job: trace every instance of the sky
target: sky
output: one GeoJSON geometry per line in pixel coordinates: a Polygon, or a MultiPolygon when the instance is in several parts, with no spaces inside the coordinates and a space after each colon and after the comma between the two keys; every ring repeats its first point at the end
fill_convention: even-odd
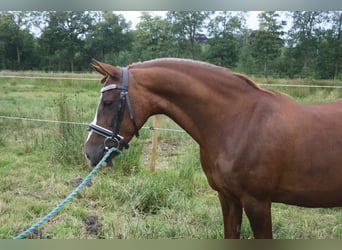
{"type": "MultiPolygon", "coordinates": [[[[123,15],[127,21],[131,21],[132,23],[132,28],[135,28],[136,24],[139,22],[139,18],[141,14],[141,12],[139,11],[115,11],[115,13],[123,15]]],[[[248,28],[253,29],[255,29],[254,30],[259,28],[259,24],[257,16],[260,12],[261,11],[249,11],[248,13],[247,20],[247,24],[248,28]]],[[[150,14],[165,17],[167,12],[168,11],[151,11],[150,14]]]]}

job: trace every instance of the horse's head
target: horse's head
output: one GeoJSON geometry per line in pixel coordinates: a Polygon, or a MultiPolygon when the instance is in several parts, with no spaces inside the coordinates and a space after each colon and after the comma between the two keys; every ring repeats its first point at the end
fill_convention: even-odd
{"type": "Polygon", "coordinates": [[[89,126],[89,132],[85,147],[85,154],[91,166],[95,166],[102,158],[108,148],[114,147],[119,150],[115,153],[114,153],[107,159],[106,164],[108,166],[112,166],[112,160],[113,156],[117,155],[118,151],[129,147],[128,143],[134,135],[138,136],[138,129],[132,107],[128,92],[129,72],[127,68],[114,67],[114,66],[93,60],[92,65],[93,68],[104,76],[101,81],[103,85],[99,102],[93,122],[89,126]]]}

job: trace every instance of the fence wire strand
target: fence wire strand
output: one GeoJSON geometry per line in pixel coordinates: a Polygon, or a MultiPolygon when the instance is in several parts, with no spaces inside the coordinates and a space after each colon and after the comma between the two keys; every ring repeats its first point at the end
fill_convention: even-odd
{"type": "Polygon", "coordinates": [[[27,79],[37,79],[54,80],[75,80],[92,81],[99,81],[99,78],[82,78],[58,77],[53,77],[35,76],[22,76],[4,75],[0,75],[0,78],[10,78],[27,79]]]}
{"type": "Polygon", "coordinates": [[[256,85],[267,87],[267,86],[272,87],[291,87],[308,88],[329,88],[338,89],[342,88],[342,86],[334,85],[312,85],[294,84],[258,84],[256,85]]]}
{"type": "MultiPolygon", "coordinates": [[[[10,116],[6,116],[0,115],[0,119],[19,120],[25,121],[40,122],[50,123],[61,124],[65,124],[80,125],[87,126],[90,124],[88,123],[78,122],[66,121],[50,120],[33,118],[21,117],[10,116]]],[[[151,126],[150,127],[144,126],[143,125],[142,129],[148,129],[152,131],[154,130],[163,131],[176,132],[180,132],[185,133],[185,131],[183,130],[178,129],[160,128],[155,127],[151,126]]]]}

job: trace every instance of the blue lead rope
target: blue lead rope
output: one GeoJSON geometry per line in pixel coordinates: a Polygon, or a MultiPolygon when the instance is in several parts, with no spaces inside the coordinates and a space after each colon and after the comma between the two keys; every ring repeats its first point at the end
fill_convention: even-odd
{"type": "Polygon", "coordinates": [[[23,232],[18,235],[14,238],[12,239],[22,239],[35,229],[39,227],[53,216],[67,203],[85,186],[92,177],[100,168],[102,164],[110,155],[113,151],[116,151],[120,156],[122,152],[118,149],[114,147],[113,147],[109,149],[97,165],[79,185],[79,186],[75,188],[75,190],[71,193],[59,204],[48,214],[44,217],[38,222],[23,232]]]}

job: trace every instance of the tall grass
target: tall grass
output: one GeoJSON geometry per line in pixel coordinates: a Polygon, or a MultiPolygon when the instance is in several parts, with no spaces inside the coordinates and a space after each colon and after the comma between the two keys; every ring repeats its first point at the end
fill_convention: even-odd
{"type": "Polygon", "coordinates": [[[115,159],[115,168],[119,169],[124,175],[128,175],[135,174],[141,171],[142,167],[143,167],[141,159],[142,159],[142,152],[144,144],[144,142],[148,136],[148,132],[146,130],[142,130],[141,132],[140,130],[140,135],[139,139],[133,139],[128,150],[124,150],[124,154],[121,156],[115,159]]]}
{"type": "MultiPolygon", "coordinates": [[[[54,137],[52,142],[54,146],[53,157],[54,161],[58,161],[65,166],[72,166],[79,165],[84,163],[84,157],[81,152],[83,151],[84,141],[84,128],[77,124],[72,124],[58,123],[58,130],[54,137]]],[[[58,108],[57,119],[60,121],[77,121],[81,120],[82,115],[81,111],[76,107],[78,106],[69,99],[65,94],[61,94],[59,98],[56,99],[55,103],[58,108]]]]}

